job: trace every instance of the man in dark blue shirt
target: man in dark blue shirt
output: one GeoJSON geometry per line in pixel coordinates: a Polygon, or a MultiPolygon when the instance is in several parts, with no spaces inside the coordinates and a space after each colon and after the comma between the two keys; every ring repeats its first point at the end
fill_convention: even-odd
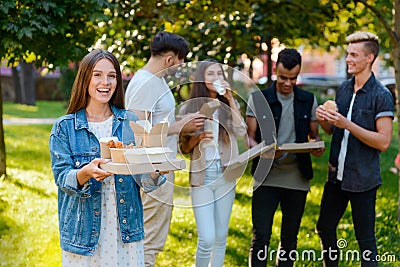
{"type": "Polygon", "coordinates": [[[375,235],[375,209],[377,188],[382,184],[379,159],[380,152],[386,151],[389,147],[392,137],[392,121],[394,117],[394,106],[391,94],[375,77],[372,71],[372,66],[379,52],[379,44],[377,36],[368,32],[357,32],[346,37],[348,44],[346,62],[348,66],[348,72],[354,76],[341,85],[337,92],[335,100],[339,111],[326,110],[321,104],[316,111],[316,116],[325,132],[333,134],[332,139],[328,171],[328,180],[325,185],[321,203],[317,229],[322,242],[325,266],[338,266],[339,258],[336,231],[338,224],[346,209],[349,201],[351,205],[353,221],[356,236],[361,252],[362,266],[379,266],[376,260],[377,250],[375,235]]]}

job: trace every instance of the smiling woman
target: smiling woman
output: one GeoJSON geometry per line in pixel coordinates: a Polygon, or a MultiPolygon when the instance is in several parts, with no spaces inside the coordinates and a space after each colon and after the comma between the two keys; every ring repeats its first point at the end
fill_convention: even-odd
{"type": "Polygon", "coordinates": [[[111,61],[107,59],[100,59],[95,66],[92,75],[89,86],[88,91],[90,97],[89,102],[86,108],[86,113],[88,121],[99,122],[103,121],[111,116],[112,114],[110,107],[108,103],[115,91],[117,84],[117,76],[116,71],[111,61]]]}
{"type": "MultiPolygon", "coordinates": [[[[67,114],[75,113],[83,108],[87,109],[90,104],[90,110],[96,106],[89,103],[92,101],[99,102],[100,106],[104,109],[102,114],[109,109],[109,104],[122,109],[124,108],[123,97],[122,76],[117,59],[110,53],[105,50],[94,50],[82,60],[77,76],[74,82],[67,114]],[[109,89],[113,88],[113,91],[104,97],[108,100],[104,103],[105,99],[101,99],[97,100],[97,94],[95,94],[96,89],[109,89]],[[109,88],[105,88],[103,83],[109,88]],[[87,92],[87,88],[89,88],[89,92],[87,92]]],[[[98,92],[99,96],[103,97],[102,93],[98,92]]],[[[101,107],[96,107],[97,109],[101,107]]]]}
{"type": "Polygon", "coordinates": [[[50,137],[50,154],[55,182],[58,187],[58,211],[60,228],[60,243],[62,251],[62,266],[102,266],[106,265],[117,266],[144,266],[143,239],[144,238],[143,213],[139,187],[145,185],[143,191],[149,192],[157,188],[165,182],[165,177],[159,174],[153,175],[114,175],[100,168],[100,163],[107,163],[106,159],[101,158],[99,139],[115,137],[127,144],[134,143],[134,137],[129,122],[137,120],[137,116],[132,112],[123,109],[123,99],[122,80],[120,66],[115,56],[106,50],[97,49],[92,51],[83,58],[73,86],[70,103],[66,115],[59,118],[53,126],[50,137]]]}

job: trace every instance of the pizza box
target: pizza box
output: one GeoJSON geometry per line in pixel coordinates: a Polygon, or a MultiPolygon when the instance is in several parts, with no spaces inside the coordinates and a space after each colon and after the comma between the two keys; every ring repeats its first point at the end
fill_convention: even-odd
{"type": "Polygon", "coordinates": [[[117,163],[111,162],[100,164],[100,168],[111,173],[118,174],[127,175],[131,175],[147,173],[158,171],[160,172],[173,171],[184,169],[186,166],[185,160],[181,159],[169,159],[168,161],[157,163],[149,163],[133,164],[117,163]]]}
{"type": "Polygon", "coordinates": [[[319,142],[315,142],[295,143],[285,143],[278,147],[277,151],[282,151],[290,153],[306,153],[310,152],[311,149],[315,149],[324,148],[324,141],[317,141],[319,142]]]}
{"type": "Polygon", "coordinates": [[[224,165],[224,167],[231,168],[237,168],[245,164],[246,164],[251,160],[258,156],[262,156],[262,154],[270,150],[272,150],[276,148],[276,143],[272,143],[269,145],[265,145],[265,141],[262,141],[262,142],[248,150],[242,153],[237,157],[224,165]]]}

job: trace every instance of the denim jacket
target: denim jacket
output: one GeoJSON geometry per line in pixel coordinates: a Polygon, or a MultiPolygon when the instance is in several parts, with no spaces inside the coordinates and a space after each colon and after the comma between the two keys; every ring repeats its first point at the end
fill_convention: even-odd
{"type": "MultiPolygon", "coordinates": [[[[84,108],[74,114],[70,114],[60,117],[53,126],[50,137],[50,152],[55,183],[58,187],[58,208],[60,239],[60,244],[62,249],[69,252],[87,256],[93,255],[97,247],[101,225],[101,183],[92,178],[88,182],[83,188],[79,188],[76,175],[79,169],[96,158],[100,158],[100,145],[95,135],[89,129],[84,108]]],[[[165,182],[165,176],[159,176],[157,185],[148,173],[140,175],[114,175],[115,182],[118,220],[123,243],[135,242],[144,238],[143,208],[140,196],[140,186],[144,187],[144,191],[149,192],[157,188],[165,182]]],[[[137,117],[134,113],[116,108],[111,106],[114,117],[112,128],[112,135],[117,137],[126,144],[134,143],[134,135],[129,125],[129,121],[136,121],[137,117]]]]}
{"type": "MultiPolygon", "coordinates": [[[[342,181],[342,189],[351,192],[363,192],[378,186],[382,183],[380,172],[380,151],[365,144],[350,133],[349,135],[346,158],[345,159],[343,176],[342,181]]],[[[373,73],[361,89],[357,91],[353,105],[351,121],[363,128],[372,131],[376,131],[376,120],[381,117],[385,116],[394,117],[394,107],[392,95],[389,90],[376,79],[373,73]]],[[[341,143],[344,133],[344,129],[334,127],[333,132],[330,153],[328,176],[329,181],[336,182],[338,161],[341,143]]],[[[338,90],[335,99],[338,106],[339,113],[346,117],[349,110],[350,103],[354,92],[354,77],[343,83],[338,90]]]]}

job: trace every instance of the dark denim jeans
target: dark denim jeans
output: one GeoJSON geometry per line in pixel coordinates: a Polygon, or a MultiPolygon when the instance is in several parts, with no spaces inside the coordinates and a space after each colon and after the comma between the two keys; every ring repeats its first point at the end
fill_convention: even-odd
{"type": "Polygon", "coordinates": [[[277,266],[293,266],[293,261],[290,260],[289,253],[297,248],[297,237],[306,201],[307,191],[294,190],[282,188],[265,186],[261,186],[253,192],[252,205],[253,237],[250,252],[251,267],[256,267],[260,266],[265,267],[269,257],[268,248],[272,231],[272,227],[274,215],[279,204],[282,212],[282,218],[280,242],[280,251],[281,259],[277,260],[277,266]]]}
{"type": "Polygon", "coordinates": [[[378,266],[378,262],[371,260],[376,258],[377,250],[375,236],[375,211],[376,195],[378,187],[369,190],[364,192],[351,192],[342,190],[340,180],[335,183],[328,181],[325,185],[320,208],[320,213],[317,225],[317,230],[321,240],[323,250],[330,253],[324,253],[324,266],[338,266],[340,255],[337,243],[336,229],[346,209],[349,201],[351,203],[352,215],[355,233],[361,251],[360,258],[362,261],[361,266],[378,266]],[[366,251],[367,260],[362,256],[364,251],[366,251]]]}

